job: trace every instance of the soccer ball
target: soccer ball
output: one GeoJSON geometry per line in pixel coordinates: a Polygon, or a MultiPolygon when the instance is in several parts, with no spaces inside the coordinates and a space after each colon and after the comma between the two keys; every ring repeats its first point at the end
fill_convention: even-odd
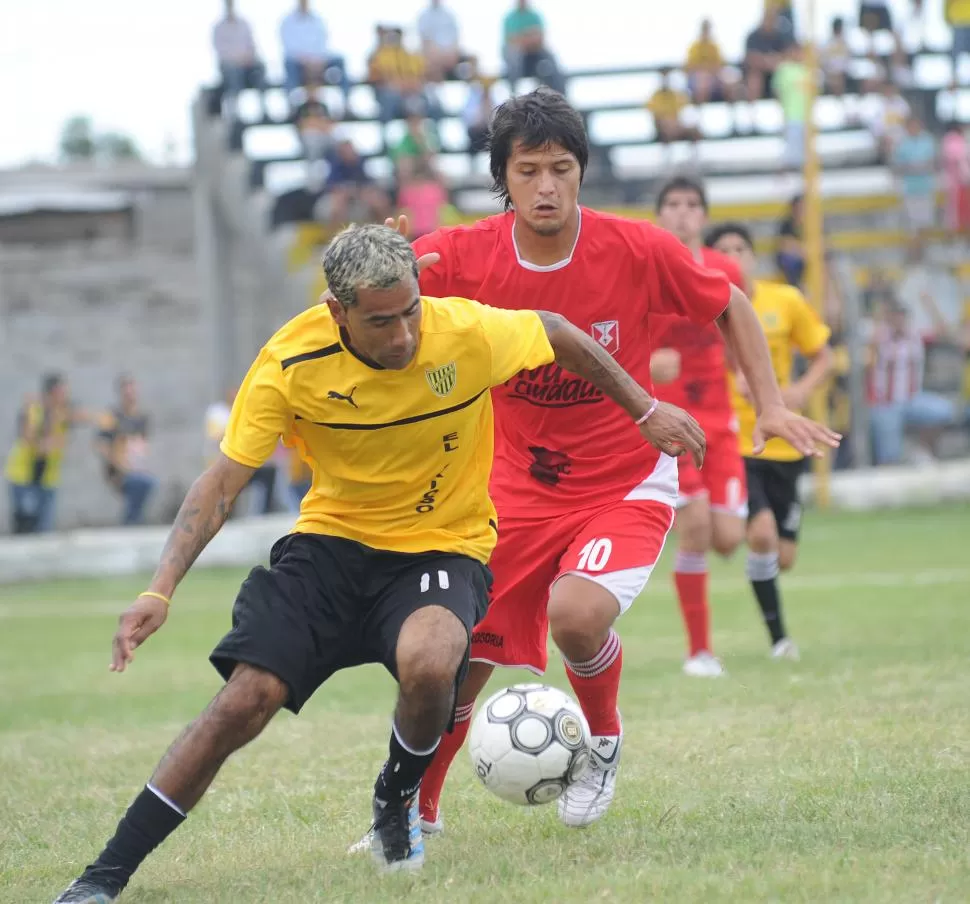
{"type": "Polygon", "coordinates": [[[487,789],[504,800],[521,805],[539,805],[553,802],[572,784],[583,776],[590,763],[590,730],[581,709],[569,696],[554,688],[539,684],[520,684],[502,690],[490,697],[479,710],[470,731],[470,753],[477,775],[487,789]]]}

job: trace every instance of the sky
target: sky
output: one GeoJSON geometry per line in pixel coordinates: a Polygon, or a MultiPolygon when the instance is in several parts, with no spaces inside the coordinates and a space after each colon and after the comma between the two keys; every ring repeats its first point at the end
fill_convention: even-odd
{"type": "MultiPolygon", "coordinates": [[[[221,14],[221,0],[166,0],[152,4],[121,0],[0,0],[0,78],[4,99],[0,168],[32,161],[55,162],[59,132],[66,118],[89,114],[98,130],[128,132],[153,162],[187,162],[190,158],[190,104],[200,84],[214,80],[215,70],[211,48],[211,27],[221,14]]],[[[724,55],[738,58],[745,36],[759,17],[760,0],[532,0],[545,18],[548,42],[566,69],[680,61],[703,16],[711,16],[724,55]]],[[[335,51],[345,54],[352,75],[361,75],[372,44],[375,22],[412,26],[427,0],[365,0],[360,4],[315,0],[314,7],[327,23],[335,51]]],[[[446,0],[459,19],[464,44],[482,60],[486,71],[498,71],[500,23],[512,0],[446,0]]],[[[295,5],[294,0],[237,0],[238,12],[250,22],[271,77],[279,75],[278,23],[295,5]]],[[[823,33],[832,15],[856,16],[857,0],[816,0],[817,31],[823,33]]],[[[890,0],[890,6],[899,13],[908,8],[908,0],[890,0]]],[[[806,15],[807,0],[796,0],[796,15],[806,15]]],[[[935,10],[931,33],[940,34],[939,12],[935,10]]]]}

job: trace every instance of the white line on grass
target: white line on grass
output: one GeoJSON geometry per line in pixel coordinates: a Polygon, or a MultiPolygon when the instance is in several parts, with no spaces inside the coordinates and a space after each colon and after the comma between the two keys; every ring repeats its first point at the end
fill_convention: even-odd
{"type": "MultiPolygon", "coordinates": [[[[907,572],[865,572],[818,574],[798,574],[782,577],[784,589],[788,591],[836,589],[852,587],[907,587],[961,584],[970,584],[970,568],[935,569],[907,572]]],[[[0,604],[0,618],[32,619],[118,616],[130,604],[130,600],[93,602],[66,603],[62,600],[34,600],[11,604],[0,604]]],[[[745,590],[750,586],[745,579],[715,577],[713,583],[716,589],[728,592],[745,590]]],[[[656,581],[646,589],[646,598],[673,595],[664,582],[656,581]]],[[[197,611],[212,608],[212,603],[188,603],[179,608],[197,611]]],[[[228,598],[223,604],[228,612],[232,602],[228,598]]]]}

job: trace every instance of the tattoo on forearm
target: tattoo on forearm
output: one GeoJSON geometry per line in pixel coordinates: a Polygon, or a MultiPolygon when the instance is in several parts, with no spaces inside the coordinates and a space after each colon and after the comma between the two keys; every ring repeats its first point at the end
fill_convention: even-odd
{"type": "Polygon", "coordinates": [[[638,417],[653,399],[615,360],[606,350],[560,315],[547,312],[538,312],[555,353],[557,362],[564,368],[590,382],[634,417],[638,417]]]}
{"type": "Polygon", "coordinates": [[[182,579],[201,552],[226,521],[231,510],[234,497],[230,494],[224,481],[216,471],[208,471],[195,481],[182,504],[164,547],[155,578],[174,588],[182,579]]]}

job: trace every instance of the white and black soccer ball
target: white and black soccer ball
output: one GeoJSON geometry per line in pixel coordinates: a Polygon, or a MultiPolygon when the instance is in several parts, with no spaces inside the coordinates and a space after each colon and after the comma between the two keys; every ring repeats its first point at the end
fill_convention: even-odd
{"type": "Polygon", "coordinates": [[[504,689],[490,697],[479,710],[470,729],[470,753],[477,775],[487,789],[504,800],[521,805],[539,805],[553,802],[573,783],[583,776],[590,763],[590,730],[580,707],[566,694],[554,688],[539,684],[521,684],[504,689]]]}

